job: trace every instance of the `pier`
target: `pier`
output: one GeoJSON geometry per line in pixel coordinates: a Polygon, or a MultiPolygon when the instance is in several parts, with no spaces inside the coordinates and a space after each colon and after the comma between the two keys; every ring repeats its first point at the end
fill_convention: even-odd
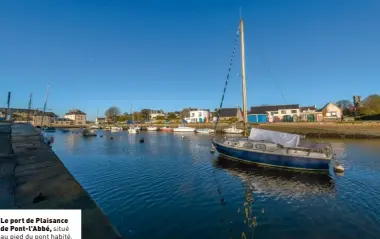
{"type": "Polygon", "coordinates": [[[0,124],[0,194],[0,207],[6,209],[82,209],[82,238],[87,239],[115,239],[122,238],[95,202],[65,167],[61,161],[47,144],[45,144],[40,132],[29,124],[0,124]]]}

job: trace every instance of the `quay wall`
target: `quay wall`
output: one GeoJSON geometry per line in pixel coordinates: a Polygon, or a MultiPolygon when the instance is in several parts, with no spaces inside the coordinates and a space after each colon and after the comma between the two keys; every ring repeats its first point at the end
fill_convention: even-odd
{"type": "Polygon", "coordinates": [[[61,161],[47,144],[45,144],[43,138],[37,130],[29,124],[14,124],[12,125],[0,125],[0,140],[7,141],[11,148],[11,152],[5,153],[7,147],[1,146],[0,151],[4,151],[1,158],[0,156],[1,176],[0,192],[1,194],[0,207],[6,209],[82,209],[82,238],[87,239],[117,239],[122,238],[95,202],[65,167],[61,161]]]}

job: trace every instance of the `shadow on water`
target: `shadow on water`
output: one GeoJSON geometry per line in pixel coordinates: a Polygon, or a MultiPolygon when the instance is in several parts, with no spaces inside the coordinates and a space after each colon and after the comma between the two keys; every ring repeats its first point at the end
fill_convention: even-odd
{"type": "Polygon", "coordinates": [[[335,195],[335,184],[329,173],[289,170],[266,167],[259,166],[254,164],[250,164],[227,158],[219,155],[214,162],[214,166],[225,170],[232,175],[240,178],[244,183],[248,184],[249,188],[254,192],[282,198],[301,198],[309,195],[328,194],[335,195]]]}

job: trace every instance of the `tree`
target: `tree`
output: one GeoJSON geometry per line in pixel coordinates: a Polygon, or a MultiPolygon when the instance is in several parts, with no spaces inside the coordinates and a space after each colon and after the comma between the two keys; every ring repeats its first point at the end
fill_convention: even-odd
{"type": "Polygon", "coordinates": [[[169,114],[168,112],[167,119],[177,119],[177,117],[175,113],[171,112],[169,114]]]}
{"type": "Polygon", "coordinates": [[[149,109],[142,109],[140,112],[141,118],[145,120],[150,120],[150,114],[151,110],[149,109]]]}
{"type": "Polygon", "coordinates": [[[368,96],[363,102],[363,106],[359,108],[360,114],[363,115],[375,115],[380,114],[380,96],[376,94],[375,94],[368,96]]]}
{"type": "Polygon", "coordinates": [[[353,103],[351,101],[347,100],[341,100],[337,102],[336,101],[336,105],[343,109],[348,109],[353,107],[353,103]]]}
{"type": "Polygon", "coordinates": [[[112,119],[112,121],[116,121],[115,120],[118,115],[120,115],[120,109],[117,107],[115,106],[111,106],[113,107],[108,108],[105,113],[105,114],[108,119],[112,119]]]}
{"type": "Polygon", "coordinates": [[[158,116],[157,115],[156,120],[165,120],[165,116],[158,116]]]}
{"type": "Polygon", "coordinates": [[[348,100],[341,100],[337,102],[336,101],[336,105],[340,108],[342,109],[343,115],[349,115],[349,116],[353,115],[353,109],[354,107],[352,102],[348,100]]]}

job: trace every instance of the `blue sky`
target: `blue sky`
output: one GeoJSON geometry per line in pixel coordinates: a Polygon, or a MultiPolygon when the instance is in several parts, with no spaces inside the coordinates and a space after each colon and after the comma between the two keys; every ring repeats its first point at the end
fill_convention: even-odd
{"type": "MultiPolygon", "coordinates": [[[[333,102],[343,99],[351,99],[353,95],[367,96],[372,93],[379,93],[380,67],[380,1],[376,0],[294,0],[290,1],[276,0],[198,0],[178,1],[166,0],[112,1],[62,1],[24,1],[1,0],[0,7],[0,93],[2,107],[6,99],[7,91],[12,91],[12,107],[27,107],[29,94],[33,92],[33,107],[43,107],[46,85],[50,82],[50,95],[48,107],[61,116],[71,108],[78,108],[88,113],[90,118],[95,118],[98,107],[100,116],[111,105],[119,106],[122,112],[129,111],[132,103],[135,110],[145,108],[179,110],[185,107],[215,108],[219,106],[235,34],[238,26],[240,5],[245,21],[246,67],[248,98],[248,105],[296,103],[321,106],[329,101],[333,102]]],[[[240,52],[236,56],[224,104],[225,108],[241,105],[241,81],[237,75],[240,71],[240,52]]]]}

